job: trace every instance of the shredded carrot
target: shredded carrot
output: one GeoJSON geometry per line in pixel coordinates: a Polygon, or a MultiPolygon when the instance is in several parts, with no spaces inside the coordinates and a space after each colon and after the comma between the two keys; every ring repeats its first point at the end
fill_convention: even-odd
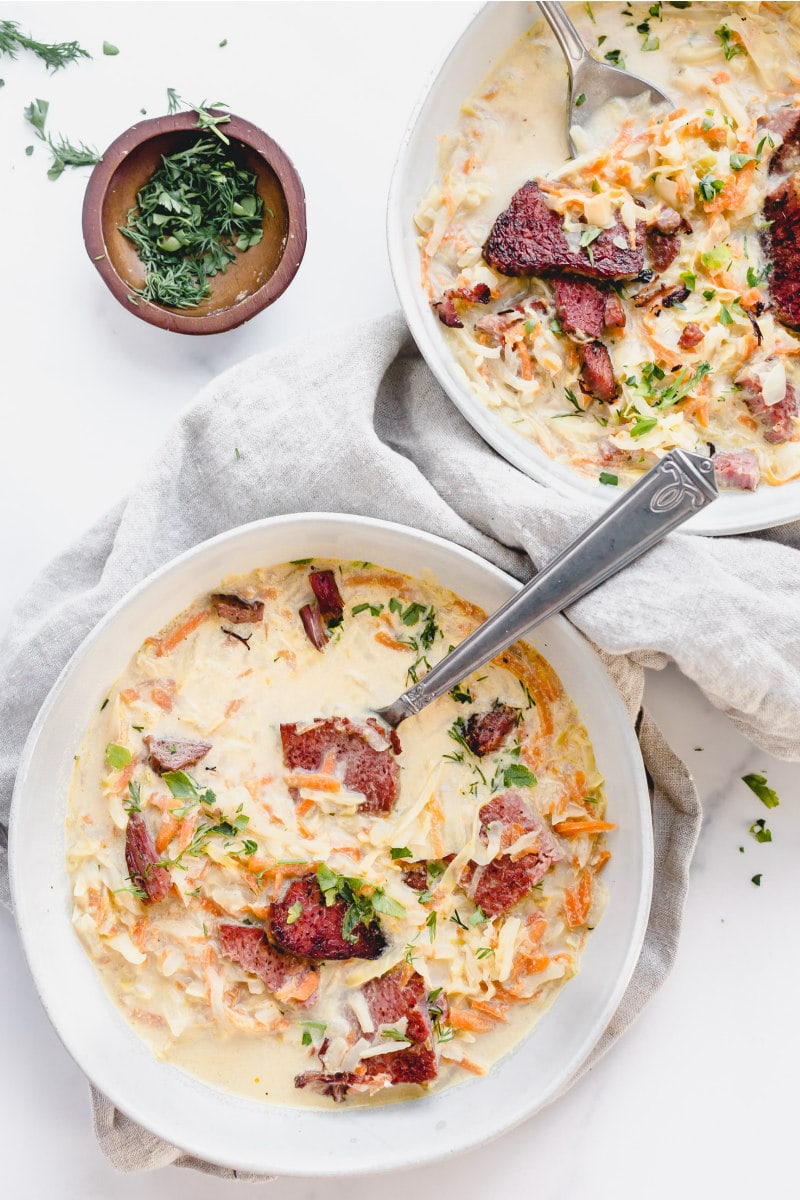
{"type": "Polygon", "coordinates": [[[554,829],[559,836],[567,837],[578,836],[589,833],[597,833],[610,831],[616,828],[615,824],[601,820],[576,818],[563,821],[554,825],[554,829]]]}
{"type": "Polygon", "coordinates": [[[458,1065],[470,1072],[476,1075],[482,1076],[486,1074],[486,1068],[475,1062],[475,1061],[465,1057],[463,1057],[458,1061],[458,1065]]]}
{"type": "Polygon", "coordinates": [[[477,999],[471,999],[470,1004],[473,1009],[490,1017],[497,1021],[505,1022],[509,1019],[507,1018],[508,1004],[503,1003],[477,999]]]}
{"type": "Polygon", "coordinates": [[[550,956],[545,953],[528,954],[523,952],[516,953],[512,970],[512,979],[517,980],[521,977],[541,972],[546,969],[550,962],[550,956]]]}
{"type": "Polygon", "coordinates": [[[720,192],[710,201],[703,205],[704,211],[709,215],[737,209],[744,203],[752,182],[755,163],[749,163],[736,174],[729,177],[720,192]]]}
{"type": "Polygon", "coordinates": [[[284,863],[280,864],[272,862],[254,855],[249,858],[246,863],[247,869],[257,874],[278,875],[285,877],[300,877],[309,873],[312,864],[306,863],[284,863]]]}
{"type": "Polygon", "coordinates": [[[159,854],[163,854],[169,844],[179,831],[180,827],[180,823],[174,816],[168,816],[164,820],[156,836],[155,843],[156,850],[159,854]]]}
{"type": "Polygon", "coordinates": [[[467,1010],[455,1008],[451,1008],[449,1013],[448,1022],[453,1028],[479,1033],[485,1033],[495,1028],[496,1021],[484,1015],[467,1010]]]}
{"type": "Polygon", "coordinates": [[[314,808],[314,800],[306,799],[299,803],[296,808],[296,816],[303,817],[314,808]]]}
{"type": "Polygon", "coordinates": [[[116,795],[119,795],[126,791],[131,780],[134,768],[136,764],[136,760],[132,759],[130,763],[119,773],[118,777],[110,790],[116,795]]]}
{"type": "Polygon", "coordinates": [[[129,704],[133,703],[139,696],[138,690],[134,688],[127,688],[119,692],[120,699],[129,704]]]}
{"type": "Polygon", "coordinates": [[[168,712],[172,711],[173,703],[172,695],[167,691],[158,687],[154,687],[151,692],[152,699],[163,711],[168,712]]]}
{"type": "Polygon", "coordinates": [[[375,640],[380,644],[394,650],[406,652],[409,650],[409,646],[404,643],[397,640],[382,630],[379,630],[374,636],[375,640]]]}
{"type": "Polygon", "coordinates": [[[587,869],[582,872],[576,890],[566,890],[564,900],[564,906],[567,925],[571,928],[576,928],[585,923],[592,902],[592,873],[587,869]]]}
{"type": "Polygon", "coordinates": [[[155,639],[156,651],[159,657],[166,655],[172,651],[204,622],[210,617],[210,610],[204,609],[195,613],[163,638],[155,639]]]}
{"type": "Polygon", "coordinates": [[[352,858],[356,861],[360,860],[361,854],[359,847],[342,846],[340,847],[331,847],[330,853],[342,853],[352,858]]]}
{"type": "MultiPolygon", "coordinates": [[[[730,82],[730,76],[727,71],[723,70],[712,76],[712,82],[717,85],[719,85],[730,82]]],[[[735,33],[731,34],[732,40],[736,40],[737,44],[742,45],[741,40],[735,33]]]]}
{"type": "Polygon", "coordinates": [[[307,787],[316,790],[336,793],[341,791],[341,782],[330,774],[298,772],[285,775],[285,783],[288,788],[298,788],[307,787]]]}
{"type": "Polygon", "coordinates": [[[319,976],[317,972],[313,971],[309,971],[285,998],[288,1000],[294,1000],[298,1002],[302,1002],[309,999],[316,989],[319,982],[319,976]]]}
{"type": "Polygon", "coordinates": [[[181,822],[181,826],[179,842],[179,851],[185,851],[191,842],[199,822],[199,812],[195,811],[189,815],[181,822]]]}
{"type": "Polygon", "coordinates": [[[330,750],[325,754],[319,769],[321,773],[332,775],[335,769],[337,759],[336,750],[330,750]]]}
{"type": "Polygon", "coordinates": [[[595,866],[595,874],[599,874],[604,868],[612,857],[611,852],[607,850],[603,850],[598,856],[595,866]]]}
{"type": "Polygon", "coordinates": [[[357,574],[350,577],[349,585],[356,586],[371,584],[397,593],[405,598],[408,586],[408,579],[402,575],[386,572],[377,572],[365,574],[357,574]]]}
{"type": "Polygon", "coordinates": [[[225,718],[228,719],[238,712],[244,703],[244,699],[238,698],[230,701],[225,710],[225,718]]]}

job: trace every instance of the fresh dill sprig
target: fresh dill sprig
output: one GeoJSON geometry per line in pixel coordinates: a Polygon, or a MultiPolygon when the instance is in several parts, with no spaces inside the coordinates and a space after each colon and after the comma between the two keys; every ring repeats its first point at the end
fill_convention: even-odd
{"type": "Polygon", "coordinates": [[[76,145],[63,135],[59,133],[55,139],[47,133],[45,127],[50,103],[41,99],[36,99],[29,104],[24,111],[25,117],[35,130],[38,137],[48,145],[53,155],[53,161],[47,173],[49,179],[54,180],[59,177],[67,166],[77,167],[96,164],[101,161],[97,151],[81,142],[76,145]]]}
{"type": "Polygon", "coordinates": [[[90,54],[75,41],[49,44],[37,41],[30,36],[22,35],[18,23],[3,19],[0,23],[0,57],[4,54],[14,60],[17,56],[17,52],[20,48],[29,50],[42,60],[52,72],[82,58],[91,58],[90,54]]]}
{"type": "Polygon", "coordinates": [[[223,112],[216,115],[209,109],[224,109],[228,106],[223,101],[217,101],[210,105],[205,101],[199,105],[195,105],[181,97],[174,88],[167,88],[168,114],[172,115],[182,108],[187,108],[195,112],[197,116],[197,128],[209,131],[216,135],[224,145],[230,145],[230,139],[219,129],[219,125],[229,123],[231,118],[229,113],[223,112]]]}

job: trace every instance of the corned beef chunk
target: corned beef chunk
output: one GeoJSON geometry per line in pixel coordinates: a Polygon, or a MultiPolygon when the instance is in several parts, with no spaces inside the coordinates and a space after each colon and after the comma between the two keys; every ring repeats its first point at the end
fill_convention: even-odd
{"type": "Polygon", "coordinates": [[[260,927],[249,925],[224,924],[219,927],[220,944],[224,954],[238,964],[247,972],[260,978],[271,993],[290,999],[292,993],[310,974],[309,964],[303,960],[280,950],[270,944],[264,932],[260,927]]]}
{"type": "Polygon", "coordinates": [[[760,479],[760,471],[758,459],[754,451],[746,449],[728,452],[718,450],[712,457],[717,484],[722,487],[754,491],[758,486],[760,479]]]}
{"type": "Polygon", "coordinates": [[[498,216],[483,249],[485,261],[500,273],[511,276],[538,275],[578,275],[585,278],[603,280],[634,279],[644,268],[644,223],[637,224],[635,249],[631,249],[628,230],[618,221],[609,229],[603,230],[590,246],[572,249],[563,230],[561,216],[547,206],[543,193],[536,181],[529,181],[515,193],[508,208],[498,216]]]}
{"type": "Polygon", "coordinates": [[[596,341],[580,347],[583,363],[580,379],[582,390],[587,394],[603,402],[609,402],[617,396],[617,387],[609,352],[603,343],[596,341]]]}
{"type": "Polygon", "coordinates": [[[159,864],[159,856],[143,816],[137,812],[132,812],[129,817],[126,834],[125,857],[131,884],[145,894],[142,898],[145,903],[156,902],[164,899],[171,889],[172,881],[168,871],[159,864]]]}
{"type": "Polygon", "coordinates": [[[359,922],[346,937],[344,931],[349,906],[346,901],[337,895],[332,904],[327,904],[315,875],[309,874],[291,883],[282,899],[271,904],[268,914],[268,929],[271,940],[286,952],[317,961],[326,959],[337,960],[353,958],[373,959],[379,957],[387,944],[378,920],[373,919],[367,924],[359,922]]]}
{"type": "Polygon", "coordinates": [[[461,886],[469,897],[490,917],[505,913],[523,898],[563,856],[555,839],[528,803],[514,790],[496,795],[480,809],[481,840],[488,843],[488,831],[490,824],[499,823],[502,828],[499,854],[487,865],[468,864],[461,877],[461,886]],[[517,860],[504,852],[526,833],[538,833],[537,846],[517,860]]]}
{"type": "Polygon", "coordinates": [[[256,600],[250,601],[231,594],[216,594],[211,597],[212,605],[220,618],[232,623],[244,623],[261,622],[264,612],[264,603],[256,600]]]}
{"type": "Polygon", "coordinates": [[[199,762],[213,748],[210,743],[192,741],[185,739],[156,738],[148,735],[143,739],[149,751],[149,766],[160,775],[166,772],[182,770],[199,762]]]}
{"type": "Polygon", "coordinates": [[[366,813],[385,814],[391,811],[398,794],[400,770],[394,756],[401,751],[397,731],[384,731],[377,721],[368,720],[366,727],[361,727],[344,718],[319,719],[311,725],[283,724],[280,728],[284,761],[291,770],[319,771],[326,756],[331,753],[335,756],[337,772],[341,774],[345,788],[364,795],[365,800],[358,810],[366,813]]]}
{"type": "Polygon", "coordinates": [[[766,198],[763,211],[765,219],[772,223],[762,232],[762,246],[773,267],[769,288],[773,308],[778,319],[789,328],[800,330],[800,243],[800,173],[799,171],[766,198]]]}
{"type": "Polygon", "coordinates": [[[501,703],[484,713],[472,713],[464,724],[464,739],[472,752],[480,758],[498,749],[504,742],[512,730],[516,727],[520,714],[519,710],[501,703]]]}

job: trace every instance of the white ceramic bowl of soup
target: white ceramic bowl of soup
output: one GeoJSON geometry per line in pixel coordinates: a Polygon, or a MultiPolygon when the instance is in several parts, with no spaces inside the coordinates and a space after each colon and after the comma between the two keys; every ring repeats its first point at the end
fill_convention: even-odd
{"type": "Polygon", "coordinates": [[[342,1175],[386,1170],[439,1160],[489,1140],[536,1112],[562,1089],[588,1056],[617,1008],[637,962],[649,914],[653,851],[648,791],[638,744],[619,695],[590,645],[560,616],[549,621],[529,639],[555,668],[586,726],[606,785],[609,818],[618,824],[608,843],[613,854],[603,877],[609,889],[609,907],[588,940],[580,969],[531,1033],[485,1075],[406,1103],[318,1111],[256,1102],[217,1089],[156,1058],[111,1001],[71,924],[72,900],[65,864],[65,815],[74,757],[107,691],[143,640],[205,591],[214,590],[225,577],[305,556],[366,560],[416,576],[425,575],[490,612],[513,594],[520,584],[470,552],[436,537],[382,521],[334,514],[299,514],[258,521],[207,541],[157,571],[125,597],[97,626],[68,663],[39,713],[24,750],[14,794],[10,838],[12,892],[22,941],[42,1002],[63,1043],[90,1080],[132,1119],[193,1155],[241,1170],[292,1175],[342,1175]]]}
{"type": "MultiPolygon", "coordinates": [[[[413,113],[400,146],[389,193],[387,231],[391,267],[400,303],[416,344],[439,383],[472,426],[502,456],[531,477],[566,496],[592,504],[599,514],[616,500],[615,488],[601,487],[566,464],[549,457],[536,443],[520,435],[497,413],[488,408],[472,390],[447,341],[447,331],[434,312],[422,283],[415,210],[437,175],[437,158],[442,137],[456,127],[460,106],[470,98],[495,65],[539,17],[538,3],[488,3],[479,11],[454,46],[413,113]]],[[[775,487],[763,485],[754,493],[723,490],[714,505],[691,518],[684,527],[686,532],[711,535],[736,534],[780,525],[800,518],[800,478],[775,487]]],[[[566,68],[556,79],[538,79],[535,86],[542,90],[542,111],[548,113],[535,137],[548,154],[555,136],[563,143],[563,158],[567,159],[566,124],[562,103],[566,82],[566,68]],[[548,107],[547,97],[557,92],[558,103],[548,107]]],[[[509,195],[497,196],[498,213],[508,204],[509,195]]],[[[537,175],[536,163],[532,161],[527,178],[537,175]]]]}

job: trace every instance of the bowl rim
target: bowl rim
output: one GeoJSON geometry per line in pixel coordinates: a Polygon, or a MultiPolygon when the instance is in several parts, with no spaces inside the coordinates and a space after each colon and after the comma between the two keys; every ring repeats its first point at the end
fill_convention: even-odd
{"type": "Polygon", "coordinates": [[[267,134],[249,121],[232,113],[225,125],[226,136],[252,150],[269,165],[277,177],[286,201],[288,217],[288,229],[283,253],[274,271],[257,290],[236,304],[198,316],[191,316],[140,298],[135,305],[128,299],[132,290],[114,267],[107,251],[101,216],[103,203],[111,181],[124,160],[140,146],[157,137],[174,133],[199,131],[195,112],[191,110],[143,120],[132,125],[111,143],[92,172],[85,192],[82,211],[82,231],[87,254],[111,292],[127,311],[147,322],[168,331],[199,335],[223,332],[243,324],[280,297],[295,277],[305,254],[307,235],[305,193],[299,174],[285,151],[267,134]]]}
{"type": "MultiPolygon", "coordinates": [[[[276,1152],[265,1146],[240,1150],[237,1157],[208,1145],[205,1128],[193,1126],[176,1137],[178,1130],[160,1127],[147,1110],[147,1096],[132,1095],[117,1074],[103,1080],[102,1091],[123,1112],[157,1136],[202,1159],[239,1170],[303,1177],[349,1176],[376,1173],[446,1160],[507,1133],[555,1099],[587,1060],[617,1010],[639,959],[650,915],[654,862],[653,835],[648,788],[638,740],[618,692],[591,644],[564,617],[557,615],[546,622],[575,647],[584,667],[603,679],[605,709],[616,709],[617,749],[634,786],[638,826],[634,829],[641,856],[641,871],[636,877],[635,902],[629,901],[634,916],[618,973],[601,1006],[594,1011],[577,1049],[561,1067],[561,1082],[533,1102],[523,1094],[512,1097],[501,1119],[481,1123],[480,1136],[470,1141],[450,1131],[450,1144],[398,1156],[385,1146],[367,1162],[353,1157],[345,1165],[314,1162],[314,1154],[301,1161],[271,1160],[261,1156],[276,1152]]],[[[61,1042],[88,1079],[97,1082],[86,1062],[89,1050],[65,1015],[71,998],[40,968],[42,959],[34,943],[40,929],[30,924],[32,903],[23,877],[22,802],[40,736],[71,677],[93,645],[148,589],[195,559],[202,559],[224,544],[278,530],[298,530],[301,537],[316,525],[315,539],[354,531],[403,537],[452,556],[455,569],[458,559],[504,586],[519,590],[521,583],[474,552],[447,539],[394,522],[348,514],[311,512],[286,514],[255,521],[224,532],[193,547],[165,563],[127,592],[92,628],[62,670],[40,710],[23,749],[14,789],[9,827],[9,858],[11,890],[21,942],[39,998],[61,1042]],[[62,1014],[70,1032],[62,1029],[62,1014]]],[[[446,1096],[483,1082],[476,1079],[407,1104],[353,1110],[352,1117],[364,1124],[364,1114],[413,1109],[432,1124],[432,1106],[446,1096]]],[[[222,1111],[232,1096],[202,1081],[199,1086],[213,1089],[215,1106],[222,1111]]],[[[295,1122],[318,1111],[272,1106],[277,1113],[288,1112],[295,1122]]],[[[104,1002],[129,1032],[130,1028],[105,993],[104,1002]]],[[[132,1032],[149,1058],[152,1050],[132,1032]]],[[[169,1063],[159,1066],[176,1071],[169,1063]]]]}
{"type": "MultiPolygon", "coordinates": [[[[510,3],[488,0],[478,5],[454,42],[434,67],[413,108],[398,147],[389,188],[386,212],[386,236],[391,273],[403,315],[421,355],[447,396],[473,428],[502,457],[531,478],[568,499],[590,505],[594,515],[599,516],[614,503],[616,489],[596,485],[567,466],[546,455],[536,442],[524,439],[474,395],[444,339],[444,331],[426,300],[422,306],[419,273],[408,270],[405,250],[410,238],[414,238],[413,213],[403,206],[406,179],[414,165],[420,126],[448,71],[491,23],[500,19],[502,10],[528,10],[528,27],[537,19],[541,0],[514,0],[510,3]]],[[[800,517],[800,478],[775,487],[763,485],[754,493],[722,489],[716,503],[692,516],[681,528],[684,533],[709,536],[724,536],[780,527],[800,517]]],[[[464,95],[453,96],[451,129],[464,95]]],[[[447,131],[439,126],[431,135],[431,142],[447,131]]],[[[487,51],[484,70],[489,71],[492,62],[487,51]]]]}

